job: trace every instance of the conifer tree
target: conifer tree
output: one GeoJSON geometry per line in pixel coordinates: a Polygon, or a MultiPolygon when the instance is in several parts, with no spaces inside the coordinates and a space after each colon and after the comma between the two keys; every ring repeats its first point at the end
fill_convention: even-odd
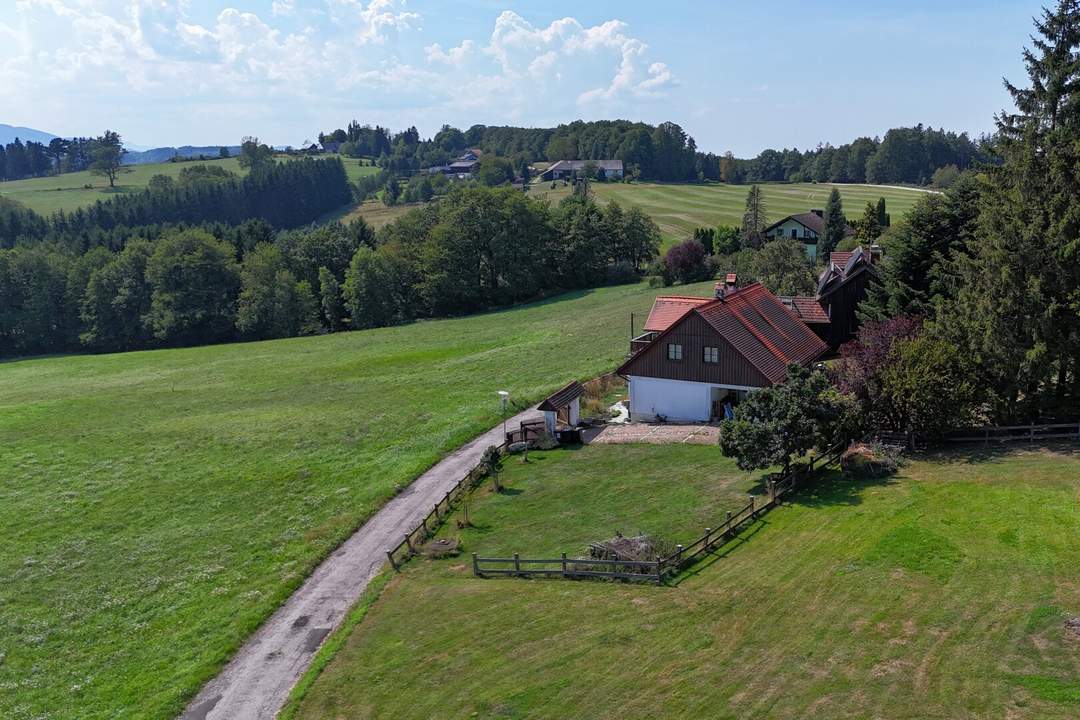
{"type": "Polygon", "coordinates": [[[843,212],[841,196],[837,189],[833,188],[828,198],[823,214],[824,230],[823,235],[819,242],[818,253],[823,257],[834,251],[839,242],[844,239],[847,223],[843,212]]]}
{"type": "Polygon", "coordinates": [[[988,390],[995,420],[1020,420],[1038,417],[1053,394],[1060,403],[1068,392],[1073,408],[1080,396],[1080,176],[1075,171],[1080,165],[1080,0],[1060,0],[1054,10],[1045,10],[1037,23],[1032,48],[1022,51],[1030,86],[1021,88],[1004,81],[1017,109],[997,115],[998,148],[1005,164],[987,172],[979,236],[971,255],[956,258],[960,291],[940,315],[941,327],[973,358],[982,375],[980,385],[988,390]]]}
{"type": "Polygon", "coordinates": [[[756,183],[749,190],[746,201],[746,205],[741,228],[743,246],[756,249],[761,247],[764,241],[763,230],[767,223],[765,214],[766,210],[760,188],[756,183]]]}

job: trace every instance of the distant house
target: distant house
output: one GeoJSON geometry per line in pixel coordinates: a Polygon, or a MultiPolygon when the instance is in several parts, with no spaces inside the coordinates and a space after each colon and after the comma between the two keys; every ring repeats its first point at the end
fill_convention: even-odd
{"type": "Polygon", "coordinates": [[[423,169],[423,171],[431,174],[443,174],[452,175],[462,178],[466,177],[476,172],[479,168],[482,152],[478,149],[466,149],[462,155],[450,163],[442,165],[428,167],[423,169]]]}
{"type": "MultiPolygon", "coordinates": [[[[812,209],[808,212],[787,216],[765,228],[763,233],[767,240],[783,238],[799,239],[803,242],[808,256],[812,259],[816,259],[818,239],[824,234],[823,209],[812,209]]],[[[855,230],[849,225],[845,225],[845,236],[853,235],[855,230]]]]}
{"type": "Polygon", "coordinates": [[[342,143],[328,140],[322,143],[322,148],[325,152],[330,153],[338,153],[342,144],[342,143]]]}
{"type": "Polygon", "coordinates": [[[624,175],[623,161],[619,160],[560,160],[548,166],[541,175],[541,179],[546,181],[567,179],[581,174],[587,165],[595,166],[599,177],[611,179],[622,179],[624,175]]]}
{"type": "Polygon", "coordinates": [[[630,358],[616,371],[629,382],[631,419],[636,420],[707,421],[723,418],[725,406],[739,404],[749,391],[782,382],[789,363],[808,365],[829,350],[827,344],[759,282],[736,290],[733,277],[717,287],[716,298],[658,297],[645,326],[646,334],[635,339],[630,358]]]}

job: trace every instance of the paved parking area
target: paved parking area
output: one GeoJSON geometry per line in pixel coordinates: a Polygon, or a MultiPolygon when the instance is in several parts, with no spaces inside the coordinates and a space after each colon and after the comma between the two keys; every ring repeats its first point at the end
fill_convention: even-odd
{"type": "Polygon", "coordinates": [[[609,424],[583,432],[583,441],[587,443],[610,444],[631,443],[664,444],[689,443],[694,444],[716,444],[719,440],[719,427],[712,425],[633,423],[609,424]]]}

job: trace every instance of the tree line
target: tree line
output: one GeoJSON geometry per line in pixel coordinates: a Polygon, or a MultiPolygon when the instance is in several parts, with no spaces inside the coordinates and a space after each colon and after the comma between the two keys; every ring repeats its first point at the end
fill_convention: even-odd
{"type": "Polygon", "coordinates": [[[675,123],[666,122],[656,126],[623,120],[586,122],[578,121],[552,128],[494,127],[475,125],[464,131],[445,124],[431,139],[422,139],[415,126],[396,134],[379,126],[360,125],[354,119],[347,128],[318,133],[321,143],[351,157],[372,157],[378,166],[399,175],[411,175],[424,168],[445,164],[460,156],[467,148],[475,148],[508,161],[518,177],[527,176],[528,165],[537,161],[622,159],[629,177],[647,180],[689,182],[720,179],[720,156],[698,151],[694,139],[675,123]]]}
{"type": "Polygon", "coordinates": [[[237,224],[252,218],[262,219],[276,228],[290,228],[306,224],[350,201],[353,195],[340,158],[311,159],[307,158],[275,163],[267,152],[240,157],[251,170],[243,177],[219,167],[196,164],[184,168],[176,179],[163,175],[154,176],[144,191],[117,196],[71,212],[58,212],[45,221],[15,203],[0,204],[0,247],[13,247],[19,240],[55,243],[81,251],[101,245],[115,248],[132,229],[151,225],[216,223],[237,224]]]}
{"type": "Polygon", "coordinates": [[[940,173],[945,167],[959,173],[981,164],[998,162],[991,137],[981,137],[974,141],[966,134],[920,126],[889,129],[881,139],[862,137],[836,147],[825,145],[803,152],[796,149],[767,149],[750,159],[739,159],[728,153],[720,161],[720,179],[730,183],[759,182],[825,182],[927,185],[934,181],[936,172],[939,180],[952,172],[940,173]]]}
{"type": "Polygon", "coordinates": [[[361,220],[309,228],[279,229],[263,219],[249,219],[239,224],[179,222],[100,230],[99,240],[82,253],[77,242],[62,242],[58,235],[0,250],[0,356],[7,357],[82,350],[114,351],[281,337],[390,325],[420,318],[469,313],[540,297],[559,290],[635,280],[656,254],[660,234],[653,221],[636,208],[624,209],[614,202],[602,207],[591,198],[576,194],[554,207],[511,189],[472,185],[456,187],[438,202],[411,211],[376,233],[361,220]]]}

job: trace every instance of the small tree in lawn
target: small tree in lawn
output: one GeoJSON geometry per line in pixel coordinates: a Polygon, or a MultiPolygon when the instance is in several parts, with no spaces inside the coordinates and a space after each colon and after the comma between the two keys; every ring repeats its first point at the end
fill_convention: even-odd
{"type": "Polygon", "coordinates": [[[104,134],[92,141],[90,152],[91,161],[89,167],[90,173],[107,177],[110,187],[114,187],[116,179],[121,172],[129,172],[130,168],[123,168],[121,164],[122,158],[126,151],[123,149],[120,135],[114,131],[106,130],[104,134]]]}
{"type": "Polygon", "coordinates": [[[725,456],[736,458],[738,468],[748,471],[765,469],[778,465],[787,468],[792,460],[801,457],[814,448],[824,451],[837,444],[848,442],[857,435],[861,423],[856,402],[833,388],[824,373],[794,364],[788,366],[786,382],[751,392],[745,402],[736,407],[734,419],[724,421],[721,426],[720,447],[725,456]]]}

